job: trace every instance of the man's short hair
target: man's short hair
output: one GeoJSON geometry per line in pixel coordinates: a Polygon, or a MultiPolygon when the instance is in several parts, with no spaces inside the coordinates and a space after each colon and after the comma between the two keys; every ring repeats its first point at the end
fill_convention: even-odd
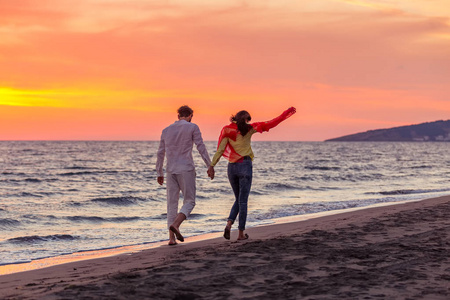
{"type": "Polygon", "coordinates": [[[187,117],[191,115],[192,113],[193,115],[193,111],[189,106],[185,105],[183,106],[182,106],[178,109],[178,113],[180,117],[187,117]]]}

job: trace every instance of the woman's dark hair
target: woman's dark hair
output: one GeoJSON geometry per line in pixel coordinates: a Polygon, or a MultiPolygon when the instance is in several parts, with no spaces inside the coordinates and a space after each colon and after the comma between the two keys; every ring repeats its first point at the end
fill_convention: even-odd
{"type": "Polygon", "coordinates": [[[230,118],[230,121],[235,122],[236,122],[238,129],[242,136],[245,136],[252,127],[252,126],[246,123],[251,121],[251,117],[249,113],[247,111],[243,110],[244,111],[240,111],[235,115],[230,118]]]}

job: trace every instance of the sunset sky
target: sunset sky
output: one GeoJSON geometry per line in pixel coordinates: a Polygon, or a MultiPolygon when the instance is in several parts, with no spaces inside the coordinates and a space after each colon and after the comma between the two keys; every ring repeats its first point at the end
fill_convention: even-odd
{"type": "Polygon", "coordinates": [[[268,133],[254,140],[283,140],[316,141],[368,130],[450,119],[450,0],[293,0],[289,1],[279,0],[77,0],[0,0],[0,140],[158,140],[162,129],[176,120],[176,109],[185,103],[195,110],[193,122],[200,126],[205,140],[216,140],[222,126],[226,125],[231,114],[243,109],[251,113],[253,121],[264,121],[275,117],[291,105],[297,107],[297,114],[268,133]]]}

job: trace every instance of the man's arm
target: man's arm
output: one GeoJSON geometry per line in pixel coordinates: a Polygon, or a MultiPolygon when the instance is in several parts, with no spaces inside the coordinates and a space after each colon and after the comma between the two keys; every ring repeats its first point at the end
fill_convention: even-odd
{"type": "Polygon", "coordinates": [[[157,179],[158,182],[161,186],[164,182],[163,166],[165,154],[165,143],[163,137],[161,136],[160,144],[157,153],[156,169],[158,178],[157,179]]]}
{"type": "Polygon", "coordinates": [[[210,166],[211,162],[208,152],[202,138],[200,130],[198,126],[196,126],[193,133],[193,140],[196,145],[197,149],[206,165],[208,167],[210,166]]]}

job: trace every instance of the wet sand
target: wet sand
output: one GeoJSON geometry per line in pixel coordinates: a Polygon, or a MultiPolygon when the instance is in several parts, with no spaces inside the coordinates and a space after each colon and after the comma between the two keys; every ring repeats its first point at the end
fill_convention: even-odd
{"type": "Polygon", "coordinates": [[[42,269],[0,276],[0,299],[237,299],[449,299],[450,291],[450,195],[411,203],[371,208],[298,222],[257,227],[247,230],[250,240],[236,242],[237,233],[233,230],[230,241],[220,238],[201,241],[180,243],[176,246],[164,246],[135,253],[69,263],[42,269]]]}

